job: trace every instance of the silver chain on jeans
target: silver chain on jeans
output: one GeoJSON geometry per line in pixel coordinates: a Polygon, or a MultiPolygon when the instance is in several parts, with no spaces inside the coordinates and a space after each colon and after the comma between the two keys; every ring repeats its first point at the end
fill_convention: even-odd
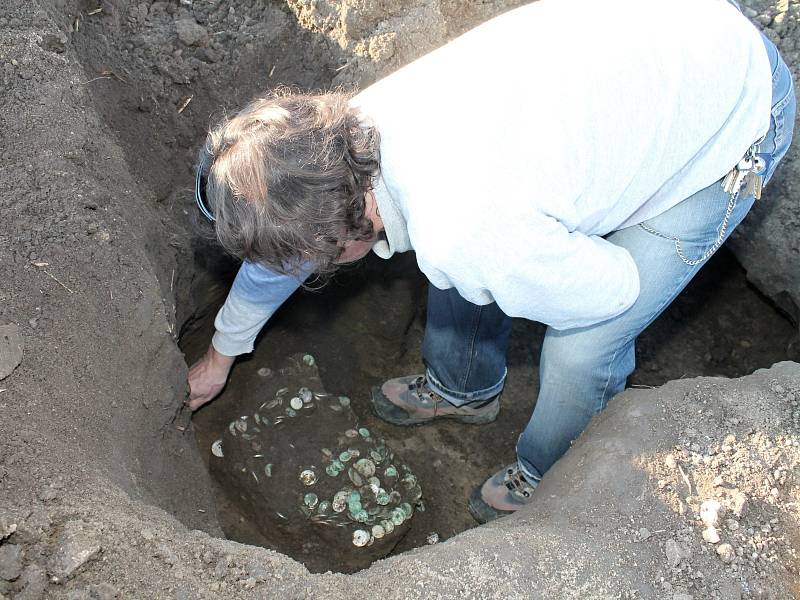
{"type": "Polygon", "coordinates": [[[763,160],[756,157],[761,143],[767,136],[763,136],[750,147],[742,160],[726,175],[721,184],[724,190],[730,194],[725,215],[719,229],[719,234],[713,245],[700,257],[696,259],[690,259],[686,257],[682,249],[681,240],[677,237],[665,235],[651,228],[644,223],[639,224],[643,229],[656,236],[673,241],[679,258],[688,266],[695,266],[706,260],[717,251],[724,242],[726,233],[742,187],[746,184],[748,191],[754,190],[756,198],[760,197],[761,189],[761,177],[759,173],[763,166],[763,160]]]}
{"type": "Polygon", "coordinates": [[[643,223],[639,225],[650,233],[663,238],[672,240],[674,242],[678,256],[684,263],[690,266],[695,266],[709,258],[723,243],[730,219],[738,198],[739,190],[735,190],[730,196],[725,216],[721,224],[719,236],[715,242],[700,258],[694,259],[689,259],[684,255],[680,239],[673,236],[667,236],[649,227],[643,223]]]}

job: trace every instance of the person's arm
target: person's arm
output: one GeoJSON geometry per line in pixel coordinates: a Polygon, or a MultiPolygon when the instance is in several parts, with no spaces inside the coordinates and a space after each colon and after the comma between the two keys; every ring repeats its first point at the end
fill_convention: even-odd
{"type": "Polygon", "coordinates": [[[274,272],[259,264],[245,261],[240,268],[225,302],[215,318],[216,331],[207,352],[189,371],[188,378],[190,394],[187,404],[193,411],[214,399],[224,387],[235,357],[252,351],[255,338],[268,320],[282,304],[302,283],[310,273],[295,277],[274,272]]]}

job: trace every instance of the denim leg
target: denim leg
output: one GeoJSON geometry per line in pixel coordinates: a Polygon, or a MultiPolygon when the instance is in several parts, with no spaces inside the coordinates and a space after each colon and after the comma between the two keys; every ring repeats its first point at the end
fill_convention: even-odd
{"type": "Polygon", "coordinates": [[[474,305],[462,298],[456,289],[441,290],[432,285],[428,287],[427,322],[422,351],[430,387],[456,406],[487,399],[501,392],[506,376],[506,349],[511,326],[511,319],[501,311],[495,303],[483,306],[474,305]]]}
{"type": "MultiPolygon", "coordinates": [[[[521,468],[529,479],[536,481],[557,461],[581,433],[594,415],[604,409],[609,399],[623,390],[627,379],[635,367],[635,339],[671,302],[706,262],[693,265],[686,264],[679,256],[674,238],[679,238],[681,251],[689,260],[701,256],[716,242],[719,226],[723,221],[729,197],[718,182],[641,226],[637,225],[613,233],[606,239],[629,250],[638,267],[640,279],[640,296],[630,309],[618,317],[590,327],[559,331],[547,328],[540,361],[540,390],[532,418],[518,440],[517,453],[521,468]]],[[[737,202],[727,230],[726,237],[744,217],[754,201],[750,196],[737,202]]]]}

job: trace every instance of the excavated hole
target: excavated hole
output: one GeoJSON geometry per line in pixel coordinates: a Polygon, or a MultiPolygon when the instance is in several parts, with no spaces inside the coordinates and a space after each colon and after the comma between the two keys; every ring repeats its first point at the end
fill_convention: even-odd
{"type": "MultiPolygon", "coordinates": [[[[353,408],[364,424],[383,435],[419,477],[427,510],[414,516],[411,529],[394,551],[399,552],[425,544],[430,532],[444,540],[475,525],[465,507],[472,488],[491,472],[512,459],[515,440],[532,412],[537,381],[536,366],[544,328],[534,323],[516,321],[509,348],[509,381],[500,418],[491,425],[476,427],[447,423],[403,429],[387,425],[373,418],[368,401],[369,388],[387,378],[421,371],[420,348],[424,327],[425,282],[415,267],[413,254],[384,262],[372,257],[340,275],[320,292],[300,292],[288,301],[267,326],[253,355],[238,360],[223,396],[194,417],[200,455],[208,462],[210,444],[239,412],[238,399],[245,398],[261,367],[275,368],[287,356],[300,351],[315,355],[326,390],[353,398],[353,408]]],[[[281,3],[232,2],[241,15],[238,36],[254,23],[279,20],[281,28],[268,41],[254,44],[239,40],[236,31],[211,47],[218,55],[184,83],[179,68],[188,58],[174,54],[165,40],[175,38],[170,19],[181,16],[178,7],[146,28],[87,21],[76,41],[88,79],[111,72],[90,84],[96,108],[119,138],[131,170],[146,192],[136,196],[142,211],[159,211],[171,226],[181,268],[171,276],[154,252],[155,268],[175,291],[177,327],[181,330],[180,344],[190,365],[209,344],[214,316],[237,269],[216,247],[193,236],[190,248],[185,241],[193,212],[191,162],[212,114],[220,109],[234,110],[260,90],[280,83],[322,88],[330,83],[339,65],[324,39],[298,29],[281,3]],[[191,102],[181,113],[177,109],[191,96],[191,102]]],[[[725,249],[716,255],[687,290],[641,337],[637,349],[637,369],[629,384],[655,386],[673,379],[703,375],[740,376],[783,359],[793,331],[791,324],[746,283],[743,271],[725,249]]],[[[280,540],[258,530],[244,519],[229,498],[237,498],[237,490],[217,490],[220,523],[229,538],[282,551],[280,540]]],[[[333,552],[304,560],[311,570],[347,570],[333,552]]],[[[180,52],[206,62],[199,50],[182,48],[180,52]]]]}

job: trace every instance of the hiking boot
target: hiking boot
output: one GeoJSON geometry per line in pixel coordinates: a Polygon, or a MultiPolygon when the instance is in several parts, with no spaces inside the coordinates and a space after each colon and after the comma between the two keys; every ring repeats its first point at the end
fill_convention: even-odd
{"type": "Polygon", "coordinates": [[[469,511],[478,522],[483,523],[511,514],[531,502],[536,485],[527,481],[524,475],[520,470],[517,461],[497,472],[480,486],[473,491],[469,501],[469,511]]]}
{"type": "Polygon", "coordinates": [[[438,418],[447,418],[470,424],[486,424],[495,420],[499,411],[499,394],[488,399],[474,402],[461,406],[455,406],[430,389],[425,375],[416,375],[397,378],[386,381],[381,387],[373,387],[371,397],[375,412],[383,420],[396,425],[406,426],[428,422],[438,418]]]}

